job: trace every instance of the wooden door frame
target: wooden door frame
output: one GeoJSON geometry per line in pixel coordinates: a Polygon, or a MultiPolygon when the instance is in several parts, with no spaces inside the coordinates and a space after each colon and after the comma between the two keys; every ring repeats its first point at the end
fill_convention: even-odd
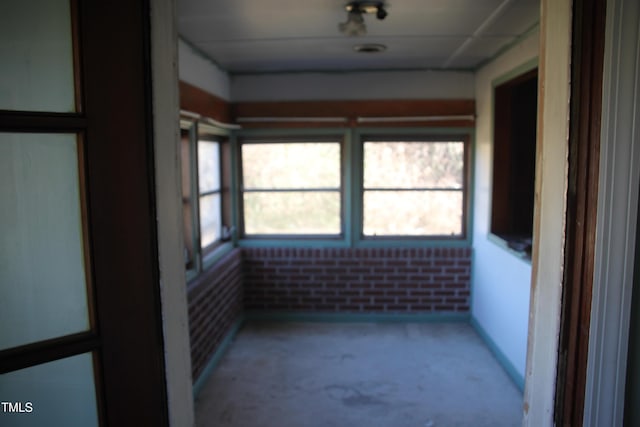
{"type": "Polygon", "coordinates": [[[103,409],[103,424],[111,426],[168,425],[167,397],[159,279],[154,170],[150,35],[150,5],[148,0],[117,0],[109,2],[81,2],[79,13],[84,113],[87,121],[87,148],[86,153],[89,223],[94,281],[95,285],[100,345],[101,386],[99,404],[103,409]]]}
{"type": "Polygon", "coordinates": [[[556,425],[582,425],[583,417],[588,354],[592,289],[594,271],[600,152],[600,127],[602,107],[602,84],[606,1],[602,0],[573,0],[572,56],[569,151],[569,159],[564,272],[555,407],[554,417],[556,425]]]}
{"type": "Polygon", "coordinates": [[[87,169],[90,233],[100,341],[101,389],[99,393],[104,411],[103,426],[168,425],[168,416],[158,263],[153,152],[151,65],[150,52],[150,1],[118,0],[114,2],[82,2],[80,6],[80,31],[84,101],[87,124],[87,169]]]}

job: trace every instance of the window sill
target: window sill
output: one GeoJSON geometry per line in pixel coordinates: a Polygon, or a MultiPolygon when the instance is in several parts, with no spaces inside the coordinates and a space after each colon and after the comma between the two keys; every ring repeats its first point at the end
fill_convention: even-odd
{"type": "Polygon", "coordinates": [[[312,248],[337,247],[347,247],[349,246],[343,237],[332,239],[328,239],[304,237],[300,238],[294,237],[272,238],[256,238],[249,237],[238,240],[238,246],[250,248],[255,247],[289,247],[312,248]]]}
{"type": "Polygon", "coordinates": [[[203,270],[206,270],[214,264],[225,255],[231,251],[234,246],[232,242],[228,241],[223,243],[222,243],[212,251],[203,258],[203,270]]]}
{"type": "Polygon", "coordinates": [[[530,264],[531,262],[531,243],[523,242],[524,238],[518,237],[500,236],[492,233],[488,233],[488,240],[520,259],[530,264]]]}
{"type": "Polygon", "coordinates": [[[195,282],[202,276],[204,272],[212,266],[219,260],[224,256],[233,250],[234,246],[232,242],[226,242],[221,244],[210,253],[204,257],[201,271],[191,270],[186,270],[186,282],[188,286],[195,282]]]}
{"type": "Polygon", "coordinates": [[[288,247],[311,248],[376,248],[399,247],[413,248],[432,247],[468,247],[472,244],[468,238],[445,238],[411,237],[407,238],[397,237],[387,237],[383,238],[364,238],[358,239],[350,243],[348,239],[341,238],[335,239],[291,238],[262,238],[258,239],[254,238],[247,238],[239,240],[238,245],[240,247],[252,248],[257,247],[288,247]]]}

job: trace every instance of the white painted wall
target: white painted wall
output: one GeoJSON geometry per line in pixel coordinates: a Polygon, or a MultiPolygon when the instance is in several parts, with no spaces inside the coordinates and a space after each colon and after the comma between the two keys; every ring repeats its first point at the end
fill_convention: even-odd
{"type": "Polygon", "coordinates": [[[231,76],[231,97],[234,102],[253,101],[339,100],[404,99],[469,99],[474,97],[474,72],[425,71],[375,71],[377,72],[329,73],[303,73],[248,75],[231,76]]]}
{"type": "Polygon", "coordinates": [[[493,97],[492,82],[537,57],[539,46],[539,32],[535,31],[524,40],[479,70],[476,76],[475,91],[477,117],[476,140],[474,221],[474,251],[472,309],[472,316],[475,321],[489,337],[517,374],[524,378],[526,361],[531,269],[531,264],[488,239],[491,210],[493,110],[493,97]]]}
{"type": "Polygon", "coordinates": [[[568,155],[571,43],[572,29],[572,0],[541,0],[541,21],[538,118],[538,141],[536,167],[535,210],[532,285],[525,392],[524,397],[524,426],[537,427],[552,426],[554,406],[558,343],[560,324],[561,300],[564,258],[568,155]]]}
{"type": "Polygon", "coordinates": [[[178,49],[175,16],[175,0],[164,0],[151,3],[153,103],[155,173],[159,264],[167,389],[169,420],[169,426],[191,427],[195,424],[191,369],[186,288],[182,250],[183,246],[182,205],[180,178],[178,71],[177,66],[178,49]]]}
{"type": "Polygon", "coordinates": [[[230,100],[230,79],[228,73],[220,68],[209,59],[202,55],[181,39],[178,39],[178,46],[179,70],[179,79],[193,85],[225,100],[230,100]]]}

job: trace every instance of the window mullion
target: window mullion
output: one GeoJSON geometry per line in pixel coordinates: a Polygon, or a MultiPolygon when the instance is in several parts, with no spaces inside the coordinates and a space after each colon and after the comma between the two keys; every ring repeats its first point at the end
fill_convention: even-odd
{"type": "Polygon", "coordinates": [[[243,189],[243,192],[248,193],[253,193],[257,192],[270,193],[297,192],[340,192],[340,188],[334,187],[330,187],[326,188],[251,188],[243,189]]]}
{"type": "Polygon", "coordinates": [[[199,128],[197,123],[192,129],[192,134],[190,140],[191,181],[191,194],[195,196],[191,198],[192,210],[192,233],[194,256],[194,265],[196,273],[200,272],[202,268],[202,249],[200,243],[200,213],[199,209],[200,205],[199,180],[198,165],[198,154],[197,145],[199,128]]]}
{"type": "Polygon", "coordinates": [[[404,192],[402,191],[411,192],[436,192],[440,191],[445,192],[464,191],[464,188],[458,187],[414,187],[410,188],[402,187],[395,188],[389,187],[371,187],[369,188],[365,188],[362,190],[367,191],[392,192],[404,192]]]}

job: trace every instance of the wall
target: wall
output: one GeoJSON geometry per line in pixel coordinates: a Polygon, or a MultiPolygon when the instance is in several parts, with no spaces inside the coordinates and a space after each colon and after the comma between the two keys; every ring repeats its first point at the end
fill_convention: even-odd
{"type": "Polygon", "coordinates": [[[205,369],[227,335],[232,331],[234,324],[240,320],[243,308],[242,269],[242,263],[241,250],[235,249],[226,255],[189,285],[188,292],[189,330],[191,346],[192,368],[192,376],[195,383],[205,369]]]}
{"type": "Polygon", "coordinates": [[[312,249],[276,248],[243,248],[245,279],[245,306],[247,310],[275,312],[332,313],[394,313],[427,315],[437,313],[450,313],[467,314],[469,310],[471,256],[471,248],[413,248],[409,249],[385,248],[334,248],[312,249]]]}
{"type": "Polygon", "coordinates": [[[179,70],[179,79],[192,85],[198,87],[211,94],[219,97],[225,100],[230,100],[230,80],[228,74],[209,59],[197,51],[181,39],[178,39],[178,46],[179,70]]]}
{"type": "Polygon", "coordinates": [[[178,107],[178,74],[177,63],[178,51],[174,13],[175,7],[174,0],[154,1],[151,10],[151,40],[153,99],[153,131],[155,171],[155,198],[157,218],[158,262],[160,280],[169,420],[171,426],[190,426],[194,424],[194,413],[191,374],[191,362],[188,335],[188,320],[185,276],[182,254],[182,211],[179,161],[178,138],[179,126],[176,119],[176,111],[178,107]]]}
{"type": "Polygon", "coordinates": [[[231,94],[233,102],[253,101],[340,100],[403,99],[474,99],[474,72],[424,71],[377,71],[379,72],[325,73],[291,73],[287,74],[239,75],[231,76],[231,94]]]}
{"type": "Polygon", "coordinates": [[[555,397],[555,389],[564,256],[568,155],[572,6],[572,0],[541,0],[541,10],[539,86],[537,145],[534,232],[530,314],[523,426],[552,426],[555,397]]]}
{"type": "Polygon", "coordinates": [[[474,234],[473,239],[474,253],[471,314],[474,324],[488,340],[512,374],[516,374],[516,380],[521,383],[525,373],[531,275],[531,266],[529,262],[495,243],[489,237],[492,178],[493,93],[492,82],[537,57],[539,46],[539,31],[535,31],[525,39],[480,69],[476,75],[475,92],[477,117],[476,138],[474,221],[474,234]]]}

